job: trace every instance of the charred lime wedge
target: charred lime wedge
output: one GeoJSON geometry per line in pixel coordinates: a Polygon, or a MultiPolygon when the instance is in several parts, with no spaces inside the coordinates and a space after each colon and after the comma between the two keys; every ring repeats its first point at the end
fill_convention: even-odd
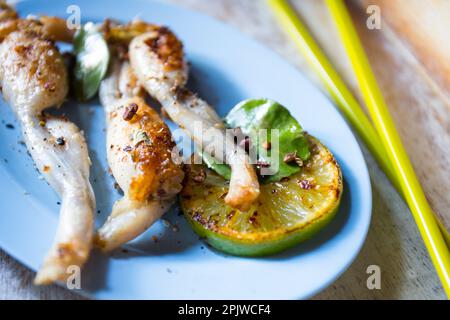
{"type": "Polygon", "coordinates": [[[313,236],[333,219],[338,209],[343,188],[342,177],[340,168],[331,152],[315,138],[308,136],[312,156],[305,162],[301,171],[279,181],[261,185],[261,193],[257,201],[246,211],[239,211],[225,204],[224,198],[228,190],[228,182],[220,176],[203,165],[190,165],[188,169],[187,182],[181,194],[181,204],[183,212],[197,234],[205,239],[210,245],[219,250],[233,255],[250,256],[259,256],[277,253],[293,246],[313,236]]]}

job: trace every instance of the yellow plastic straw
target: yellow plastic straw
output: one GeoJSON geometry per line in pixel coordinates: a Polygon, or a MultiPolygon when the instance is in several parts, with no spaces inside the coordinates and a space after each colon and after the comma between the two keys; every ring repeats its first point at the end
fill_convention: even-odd
{"type": "MultiPolygon", "coordinates": [[[[391,182],[398,191],[402,194],[402,189],[395,171],[374,127],[346,85],[308,31],[296,14],[285,0],[268,0],[269,4],[278,18],[280,22],[286,31],[292,38],[309,63],[319,76],[325,85],[331,96],[339,108],[346,117],[374,157],[391,182]]],[[[440,221],[436,218],[447,245],[450,247],[450,235],[440,221]]]]}
{"type": "MultiPolygon", "coordinates": [[[[355,99],[347,88],[344,83],[301,22],[285,0],[267,0],[284,27],[294,40],[311,65],[321,78],[338,106],[353,126],[363,140],[391,181],[398,191],[403,194],[397,175],[391,164],[384,148],[381,143],[378,135],[375,131],[370,122],[355,99]]],[[[436,220],[446,241],[450,247],[450,236],[438,219],[436,220]]]]}
{"type": "Polygon", "coordinates": [[[333,17],[357,78],[365,101],[382,143],[392,164],[399,181],[401,189],[405,197],[424,241],[441,282],[448,297],[450,297],[450,253],[445,244],[444,239],[435,220],[433,212],[429,205],[402,143],[366,56],[351,18],[343,1],[339,0],[326,0],[327,5],[333,17]]]}
{"type": "Polygon", "coordinates": [[[397,183],[395,173],[383,147],[379,142],[378,136],[370,121],[342,80],[318,45],[317,45],[305,26],[303,25],[287,2],[283,0],[269,0],[269,2],[280,21],[319,76],[327,88],[330,94],[366,145],[377,161],[382,169],[393,183],[397,183]]]}

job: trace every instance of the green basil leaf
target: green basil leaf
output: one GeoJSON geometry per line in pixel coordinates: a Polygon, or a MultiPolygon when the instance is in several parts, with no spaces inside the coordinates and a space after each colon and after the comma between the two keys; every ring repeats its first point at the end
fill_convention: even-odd
{"type": "Polygon", "coordinates": [[[82,101],[86,101],[96,95],[101,81],[104,77],[107,71],[110,57],[108,46],[99,29],[100,28],[91,22],[89,22],[79,29],[75,35],[73,47],[76,58],[76,62],[73,75],[74,81],[74,91],[77,98],[82,101]]]}
{"type": "MultiPolygon", "coordinates": [[[[301,126],[285,107],[275,101],[267,99],[250,99],[242,102],[235,106],[228,114],[225,119],[227,126],[231,128],[240,128],[243,134],[249,137],[252,145],[258,152],[258,161],[268,164],[273,168],[279,168],[271,174],[261,177],[263,183],[278,181],[295,173],[302,169],[295,161],[288,163],[283,162],[286,154],[293,153],[303,161],[307,160],[310,156],[309,145],[301,126]],[[278,146],[273,145],[271,129],[276,129],[278,134],[278,146]],[[267,135],[260,136],[260,129],[267,129],[267,135]],[[264,152],[260,152],[263,148],[268,150],[264,152]],[[267,148],[268,144],[273,146],[271,148],[267,148]]],[[[213,161],[207,165],[211,168],[217,171],[227,172],[213,161]]]]}

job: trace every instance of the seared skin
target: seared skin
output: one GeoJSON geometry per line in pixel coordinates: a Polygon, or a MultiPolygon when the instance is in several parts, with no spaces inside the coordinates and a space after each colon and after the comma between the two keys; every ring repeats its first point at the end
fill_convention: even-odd
{"type": "Polygon", "coordinates": [[[62,199],[58,230],[53,244],[35,278],[35,284],[47,284],[57,281],[64,281],[67,277],[67,268],[73,265],[82,266],[88,258],[92,244],[93,234],[93,212],[95,205],[94,195],[89,180],[90,159],[84,137],[76,126],[65,118],[45,116],[42,112],[49,107],[62,105],[68,91],[67,71],[62,57],[52,41],[32,25],[22,20],[15,24],[21,28],[8,33],[3,33],[3,40],[0,44],[0,83],[4,98],[15,112],[21,125],[25,142],[37,168],[62,199]]]}
{"type": "Polygon", "coordinates": [[[31,31],[53,41],[58,41],[71,42],[74,34],[74,30],[69,30],[64,19],[57,17],[45,16],[41,16],[37,19],[20,19],[14,9],[6,4],[3,0],[0,0],[0,42],[4,40],[4,38],[14,31],[23,30],[31,31]]]}
{"type": "Polygon", "coordinates": [[[142,92],[127,62],[115,64],[109,76],[102,83],[100,89],[100,99],[105,108],[107,123],[107,146],[108,162],[114,177],[124,192],[124,197],[116,202],[108,219],[98,231],[96,239],[97,245],[105,251],[110,251],[130,241],[145,231],[158,219],[165,213],[174,201],[176,194],[181,191],[184,174],[181,167],[176,147],[168,127],[151,107],[147,105],[142,96],[142,92]]]}
{"type": "Polygon", "coordinates": [[[224,201],[229,205],[244,210],[248,208],[252,202],[256,200],[260,193],[258,180],[254,168],[249,162],[249,158],[245,151],[234,143],[233,137],[226,134],[223,123],[220,118],[211,106],[184,87],[187,80],[187,68],[181,43],[171,31],[163,27],[159,27],[154,30],[135,37],[131,42],[129,48],[129,55],[131,64],[136,75],[149,94],[160,102],[171,119],[187,132],[196,143],[202,146],[206,152],[211,145],[219,145],[226,147],[214,152],[215,156],[219,160],[225,159],[232,169],[229,191],[224,201]],[[197,129],[201,123],[201,130],[197,129]],[[218,144],[217,141],[224,142],[218,144]]]}

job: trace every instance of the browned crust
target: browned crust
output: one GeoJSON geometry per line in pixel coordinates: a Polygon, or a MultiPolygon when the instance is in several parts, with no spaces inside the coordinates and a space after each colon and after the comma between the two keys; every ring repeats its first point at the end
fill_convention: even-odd
{"type": "Polygon", "coordinates": [[[142,98],[132,98],[129,102],[137,105],[137,111],[129,122],[136,125],[141,130],[145,133],[149,141],[141,141],[130,150],[132,158],[142,173],[139,176],[132,179],[129,191],[129,195],[132,200],[143,201],[151,196],[161,198],[172,195],[181,189],[181,182],[184,176],[181,166],[173,162],[172,157],[172,152],[175,147],[175,143],[172,138],[170,130],[155,111],[149,106],[145,102],[142,98]]]}
{"type": "Polygon", "coordinates": [[[67,77],[66,70],[64,66],[64,62],[60,54],[53,41],[47,39],[32,29],[20,29],[20,31],[16,31],[10,35],[13,39],[15,45],[13,49],[16,56],[14,68],[21,69],[26,69],[30,78],[34,78],[50,95],[54,93],[60,84],[61,79],[67,77]],[[48,75],[59,75],[62,77],[51,77],[48,75]]]}
{"type": "Polygon", "coordinates": [[[154,52],[163,63],[166,71],[178,70],[182,68],[184,63],[183,56],[184,56],[182,43],[169,28],[165,27],[160,27],[154,32],[154,36],[146,39],[145,43],[149,48],[153,52],[154,52]]]}

